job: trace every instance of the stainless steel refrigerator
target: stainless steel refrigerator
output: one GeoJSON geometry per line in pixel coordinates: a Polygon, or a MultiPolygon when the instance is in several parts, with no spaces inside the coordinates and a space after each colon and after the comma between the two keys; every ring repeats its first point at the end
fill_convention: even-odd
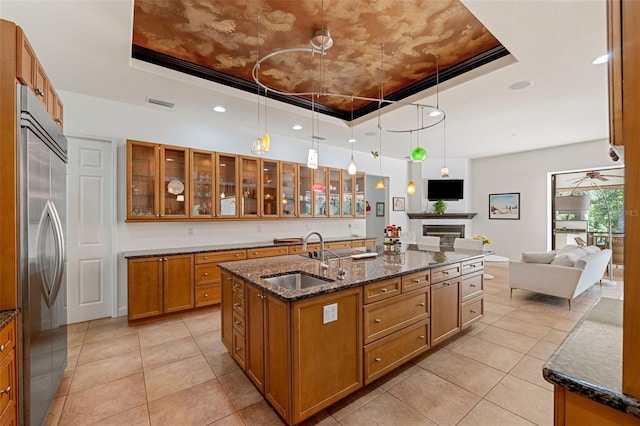
{"type": "Polygon", "coordinates": [[[66,365],[67,358],[65,244],[66,220],[66,185],[67,141],[41,103],[27,86],[17,86],[18,148],[19,202],[19,223],[15,224],[20,229],[19,248],[20,252],[18,302],[21,317],[19,337],[19,376],[18,419],[20,424],[39,425],[43,423],[50,404],[55,395],[66,365]]]}

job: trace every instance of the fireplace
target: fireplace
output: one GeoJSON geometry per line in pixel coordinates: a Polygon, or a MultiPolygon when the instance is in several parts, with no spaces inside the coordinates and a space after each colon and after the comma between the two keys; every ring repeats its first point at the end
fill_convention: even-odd
{"type": "Polygon", "coordinates": [[[435,236],[440,237],[440,247],[452,249],[455,238],[464,238],[465,234],[465,225],[461,225],[448,224],[446,225],[423,225],[423,236],[435,236]]]}

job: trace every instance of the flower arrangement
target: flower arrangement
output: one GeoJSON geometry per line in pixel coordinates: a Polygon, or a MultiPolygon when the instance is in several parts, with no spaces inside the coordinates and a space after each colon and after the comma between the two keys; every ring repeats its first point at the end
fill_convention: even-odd
{"type": "Polygon", "coordinates": [[[482,240],[483,245],[488,244],[492,244],[492,240],[486,236],[481,234],[480,235],[476,235],[474,238],[474,240],[482,240]]]}

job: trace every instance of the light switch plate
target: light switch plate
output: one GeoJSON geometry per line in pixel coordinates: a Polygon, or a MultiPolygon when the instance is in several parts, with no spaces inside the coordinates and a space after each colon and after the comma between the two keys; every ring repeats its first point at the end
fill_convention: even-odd
{"type": "Polygon", "coordinates": [[[338,307],[337,302],[333,304],[327,305],[323,307],[323,324],[326,324],[335,321],[337,321],[338,317],[338,307]]]}

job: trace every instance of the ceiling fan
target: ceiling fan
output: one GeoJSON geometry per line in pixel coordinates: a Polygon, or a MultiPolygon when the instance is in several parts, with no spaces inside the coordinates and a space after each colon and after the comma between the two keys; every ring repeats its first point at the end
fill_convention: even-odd
{"type": "Polygon", "coordinates": [[[610,175],[602,174],[598,171],[590,171],[585,173],[585,176],[574,179],[571,182],[579,184],[587,180],[592,180],[596,179],[600,181],[605,182],[609,180],[608,178],[618,178],[622,176],[616,175],[610,175]]]}

